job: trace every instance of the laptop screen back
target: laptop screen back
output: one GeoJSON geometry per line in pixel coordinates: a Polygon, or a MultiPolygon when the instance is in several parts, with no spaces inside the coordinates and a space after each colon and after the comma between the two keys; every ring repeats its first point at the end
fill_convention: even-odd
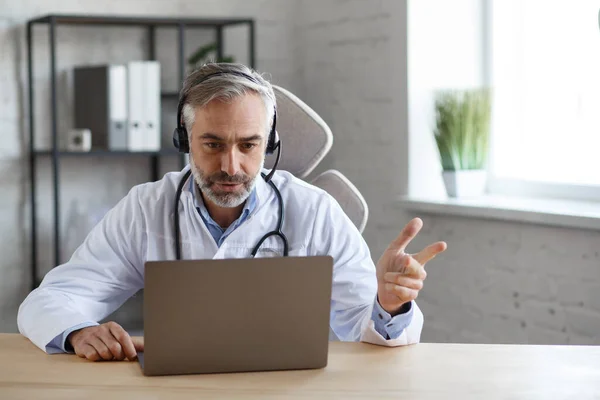
{"type": "Polygon", "coordinates": [[[214,260],[158,261],[146,263],[144,298],[144,374],[153,375],[279,370],[288,369],[322,368],[327,364],[333,259],[328,256],[292,257],[214,260]]]}

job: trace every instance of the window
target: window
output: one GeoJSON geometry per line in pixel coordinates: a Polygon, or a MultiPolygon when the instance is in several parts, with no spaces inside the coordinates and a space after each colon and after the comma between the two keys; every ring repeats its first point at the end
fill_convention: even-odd
{"type": "Polygon", "coordinates": [[[490,0],[488,29],[490,47],[488,64],[491,82],[494,91],[490,169],[491,174],[490,191],[499,193],[600,199],[600,39],[599,20],[600,0],[490,0]]]}

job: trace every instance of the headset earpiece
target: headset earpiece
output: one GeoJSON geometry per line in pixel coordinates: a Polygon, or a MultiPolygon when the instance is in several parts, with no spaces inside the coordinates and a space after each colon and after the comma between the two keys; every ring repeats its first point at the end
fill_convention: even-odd
{"type": "Polygon", "coordinates": [[[278,147],[279,145],[279,137],[278,133],[276,129],[276,124],[277,112],[275,111],[273,118],[273,122],[271,130],[269,134],[268,140],[266,148],[266,154],[268,155],[273,154],[278,147]]]}
{"type": "Polygon", "coordinates": [[[269,141],[266,150],[266,154],[269,155],[274,153],[277,149],[279,145],[279,136],[277,131],[275,129],[274,133],[269,134],[269,141]]]}
{"type": "Polygon", "coordinates": [[[182,153],[189,153],[189,146],[188,135],[186,129],[182,127],[179,127],[174,129],[173,136],[173,143],[175,147],[182,153]]]}
{"type": "Polygon", "coordinates": [[[188,134],[183,121],[183,115],[182,117],[183,108],[186,96],[182,95],[178,104],[177,113],[177,126],[174,130],[173,135],[173,143],[176,149],[181,153],[190,153],[189,145],[188,134]]]}

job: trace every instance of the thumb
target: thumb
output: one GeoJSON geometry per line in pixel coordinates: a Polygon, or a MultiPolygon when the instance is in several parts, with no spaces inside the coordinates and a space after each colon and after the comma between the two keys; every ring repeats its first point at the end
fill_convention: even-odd
{"type": "Polygon", "coordinates": [[[135,336],[136,337],[131,337],[134,347],[136,351],[143,352],[144,350],[144,339],[143,337],[135,336]]]}

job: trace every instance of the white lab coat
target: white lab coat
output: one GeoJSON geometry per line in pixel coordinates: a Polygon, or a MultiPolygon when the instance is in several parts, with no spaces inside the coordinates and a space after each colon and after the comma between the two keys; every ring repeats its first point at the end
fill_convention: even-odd
{"type": "MultiPolygon", "coordinates": [[[[175,259],[175,249],[173,221],[175,196],[178,183],[189,167],[183,170],[166,174],[160,181],[135,186],[93,229],[69,261],[49,271],[39,287],[31,292],[21,305],[18,314],[18,330],[42,350],[58,335],[70,328],[85,322],[102,320],[118,308],[130,297],[143,287],[145,261],[175,259]]],[[[294,177],[285,171],[277,171],[272,180],[280,190],[285,206],[284,232],[289,240],[289,256],[330,255],[334,261],[332,296],[330,315],[330,335],[344,341],[364,341],[387,346],[396,346],[417,343],[420,339],[424,316],[413,301],[414,313],[410,324],[397,339],[386,340],[375,330],[371,317],[377,286],[375,268],[367,245],[359,232],[334,199],[327,193],[294,177]]],[[[278,203],[275,193],[263,179],[257,179],[257,202],[253,213],[218,247],[194,206],[189,184],[184,185],[179,206],[182,253],[182,259],[213,259],[249,257],[252,249],[260,238],[277,225],[278,203]]],[[[270,237],[263,244],[256,257],[282,256],[282,241],[275,237],[270,237]]]]}

